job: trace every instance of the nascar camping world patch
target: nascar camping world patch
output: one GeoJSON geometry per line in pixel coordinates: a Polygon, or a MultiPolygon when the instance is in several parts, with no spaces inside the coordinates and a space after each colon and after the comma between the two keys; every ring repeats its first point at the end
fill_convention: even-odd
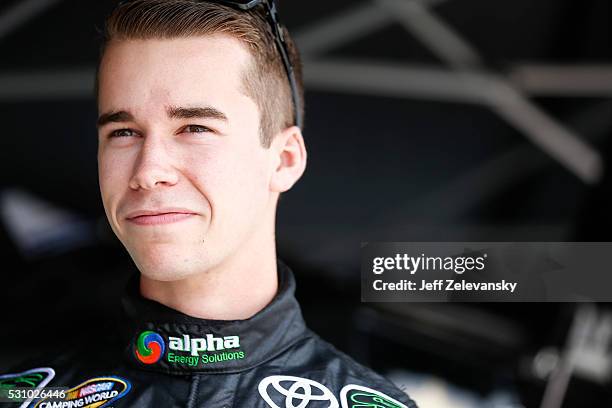
{"type": "Polygon", "coordinates": [[[99,377],[90,379],[66,391],[64,397],[60,398],[50,398],[42,400],[35,405],[36,408],[59,408],[68,407],[91,408],[98,408],[107,407],[114,402],[123,397],[130,391],[131,385],[129,381],[115,376],[109,376],[107,377],[99,377]]]}

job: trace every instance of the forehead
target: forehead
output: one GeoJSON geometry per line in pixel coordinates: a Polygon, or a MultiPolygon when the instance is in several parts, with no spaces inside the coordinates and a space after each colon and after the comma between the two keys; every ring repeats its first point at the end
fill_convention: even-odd
{"type": "Polygon", "coordinates": [[[228,106],[236,103],[240,99],[250,99],[245,95],[243,83],[244,70],[248,68],[252,58],[244,45],[236,39],[227,35],[215,34],[204,36],[172,39],[122,40],[109,43],[100,64],[98,101],[100,111],[116,109],[144,109],[158,106],[195,104],[204,102],[222,106],[228,106]]]}

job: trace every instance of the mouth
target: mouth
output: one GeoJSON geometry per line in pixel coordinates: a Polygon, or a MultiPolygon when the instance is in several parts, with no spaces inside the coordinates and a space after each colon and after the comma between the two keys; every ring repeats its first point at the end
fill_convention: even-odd
{"type": "Polygon", "coordinates": [[[126,217],[127,221],[134,224],[143,226],[169,224],[186,220],[197,215],[197,214],[188,210],[182,210],[184,209],[176,210],[170,210],[144,211],[139,211],[131,214],[126,217]]]}

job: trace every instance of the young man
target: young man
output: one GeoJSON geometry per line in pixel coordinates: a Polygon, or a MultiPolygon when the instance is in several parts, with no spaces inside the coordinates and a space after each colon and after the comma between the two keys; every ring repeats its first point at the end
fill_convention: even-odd
{"type": "Polygon", "coordinates": [[[105,211],[112,229],[128,251],[141,273],[132,281],[124,299],[126,319],[121,345],[85,354],[64,355],[41,367],[2,377],[14,385],[73,387],[63,395],[33,401],[38,407],[97,406],[222,407],[415,407],[414,403],[392,384],[333,348],[306,328],[293,294],[295,283],[290,269],[275,257],[275,213],[280,193],[288,191],[304,172],[307,155],[300,127],[303,95],[299,57],[286,30],[277,25],[274,4],[265,0],[239,2],[179,0],[137,0],[121,3],[108,20],[98,76],[99,180],[105,211]],[[52,401],[70,401],[66,406],[52,401]]]}

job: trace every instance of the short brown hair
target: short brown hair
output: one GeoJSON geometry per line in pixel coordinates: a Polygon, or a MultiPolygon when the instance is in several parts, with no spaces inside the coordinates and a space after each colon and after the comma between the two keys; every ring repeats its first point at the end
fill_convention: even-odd
{"type": "MultiPolygon", "coordinates": [[[[245,93],[255,101],[260,110],[260,122],[261,144],[265,147],[269,147],[274,135],[283,129],[295,124],[295,115],[291,91],[285,68],[276,45],[272,31],[266,19],[264,6],[259,6],[249,11],[243,11],[219,4],[194,0],[133,0],[117,7],[106,20],[100,56],[100,62],[108,45],[113,41],[136,39],[171,39],[216,34],[227,34],[239,40],[246,45],[253,59],[253,63],[244,71],[243,84],[245,93]]],[[[283,34],[287,44],[289,57],[293,66],[298,88],[299,110],[303,113],[304,99],[301,63],[299,53],[286,28],[283,26],[283,34]]]]}

